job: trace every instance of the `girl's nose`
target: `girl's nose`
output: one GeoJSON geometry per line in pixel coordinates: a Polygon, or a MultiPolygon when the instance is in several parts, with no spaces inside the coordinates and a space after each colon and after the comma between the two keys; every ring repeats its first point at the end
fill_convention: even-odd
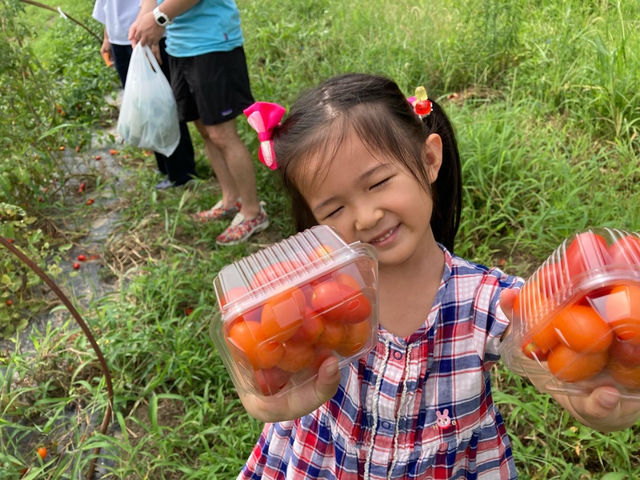
{"type": "Polygon", "coordinates": [[[355,228],[359,231],[365,231],[370,229],[376,226],[378,222],[383,218],[384,212],[380,209],[374,206],[366,205],[357,209],[356,214],[355,224],[355,228]]]}

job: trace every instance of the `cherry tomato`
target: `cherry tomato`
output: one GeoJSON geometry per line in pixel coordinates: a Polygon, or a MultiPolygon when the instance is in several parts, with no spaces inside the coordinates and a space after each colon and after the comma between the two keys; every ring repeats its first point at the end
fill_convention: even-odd
{"type": "Polygon", "coordinates": [[[537,272],[537,277],[542,294],[547,297],[551,297],[560,289],[562,278],[561,263],[550,263],[542,266],[537,272]]]}
{"type": "Polygon", "coordinates": [[[324,330],[324,322],[321,316],[307,309],[305,316],[300,327],[291,338],[292,341],[305,342],[312,344],[316,343],[324,330]]]}
{"type": "Polygon", "coordinates": [[[607,362],[607,352],[587,353],[576,352],[570,349],[563,344],[559,344],[549,353],[547,358],[548,368],[555,377],[566,382],[576,382],[590,378],[600,372],[604,367],[607,362]]]}
{"type": "Polygon", "coordinates": [[[605,352],[609,347],[613,339],[613,333],[608,323],[591,307],[577,304],[573,304],[561,310],[558,314],[553,317],[552,322],[560,340],[573,350],[577,352],[587,352],[591,353],[600,352],[605,352]]]}
{"type": "Polygon", "coordinates": [[[598,234],[591,232],[585,232],[576,235],[566,250],[566,258],[568,270],[572,279],[584,272],[600,266],[605,265],[609,262],[609,256],[607,244],[605,238],[598,234]]]}
{"type": "MultiPolygon", "coordinates": [[[[280,360],[284,354],[284,347],[280,343],[265,336],[260,323],[246,320],[241,318],[234,321],[229,329],[228,337],[228,342],[236,348],[249,362],[253,368],[270,368],[275,366],[280,360]]],[[[233,355],[235,350],[231,349],[233,355]]]]}
{"type": "Polygon", "coordinates": [[[555,347],[560,341],[552,322],[550,321],[546,321],[538,327],[533,330],[530,338],[523,342],[523,352],[527,357],[541,361],[545,359],[549,351],[555,347]]]}
{"type": "Polygon", "coordinates": [[[518,294],[514,301],[514,314],[518,318],[525,320],[528,325],[532,325],[540,318],[538,318],[543,309],[544,304],[548,301],[546,296],[540,286],[540,284],[536,279],[527,281],[518,294]]]}
{"type": "Polygon", "coordinates": [[[631,235],[627,235],[618,239],[609,248],[612,264],[631,264],[640,265],[640,238],[631,235]]]}
{"type": "Polygon", "coordinates": [[[332,350],[336,350],[342,342],[345,334],[345,325],[341,322],[330,322],[324,322],[324,329],[317,342],[317,346],[332,350]]]}
{"type": "Polygon", "coordinates": [[[268,396],[276,394],[285,387],[290,378],[290,374],[276,367],[277,368],[255,370],[254,375],[258,388],[263,395],[268,396]]]}
{"type": "Polygon", "coordinates": [[[628,341],[621,340],[615,337],[609,351],[610,360],[615,360],[631,367],[640,367],[640,344],[636,344],[628,341]]]}
{"type": "Polygon", "coordinates": [[[302,266],[298,261],[284,261],[282,262],[277,262],[266,267],[258,271],[254,276],[250,284],[253,289],[270,283],[281,278],[287,274],[296,270],[302,266]]]}
{"type": "Polygon", "coordinates": [[[605,305],[605,315],[613,329],[616,336],[622,340],[636,344],[640,344],[640,285],[632,284],[615,286],[606,298],[605,305]]]}
{"type": "Polygon", "coordinates": [[[305,297],[301,290],[297,288],[292,288],[269,299],[265,304],[262,310],[261,317],[261,322],[264,334],[269,338],[281,342],[283,342],[291,338],[302,325],[306,310],[306,302],[305,297]]]}
{"type": "Polygon", "coordinates": [[[355,289],[343,283],[329,280],[314,286],[311,301],[311,305],[314,310],[322,313],[325,318],[330,321],[340,321],[350,323],[357,323],[369,317],[371,313],[371,304],[369,300],[360,289],[355,289]]]}
{"type": "Polygon", "coordinates": [[[242,285],[237,287],[233,287],[229,289],[222,293],[221,297],[219,300],[221,307],[224,307],[227,303],[232,302],[243,296],[248,293],[248,289],[242,285]]]}
{"type": "Polygon", "coordinates": [[[45,447],[40,447],[37,449],[37,453],[39,457],[43,460],[44,460],[47,454],[47,448],[45,447]]]}
{"type": "Polygon", "coordinates": [[[309,255],[310,260],[314,260],[321,257],[329,255],[334,249],[331,247],[325,244],[324,244],[315,248],[309,255]]]}
{"type": "Polygon", "coordinates": [[[311,365],[315,356],[315,350],[312,344],[305,342],[287,341],[284,345],[284,354],[277,365],[282,370],[293,373],[303,370],[311,365]]]}
{"type": "Polygon", "coordinates": [[[82,254],[81,254],[77,256],[77,260],[82,262],[86,261],[86,255],[82,254]]]}
{"type": "Polygon", "coordinates": [[[336,348],[337,353],[345,357],[353,356],[362,350],[368,343],[371,337],[371,322],[367,319],[360,321],[362,322],[346,324],[343,340],[336,348]]]}
{"type": "Polygon", "coordinates": [[[636,365],[636,366],[629,365],[623,362],[613,358],[610,358],[607,368],[612,378],[622,385],[632,390],[640,389],[640,366],[636,365]]]}

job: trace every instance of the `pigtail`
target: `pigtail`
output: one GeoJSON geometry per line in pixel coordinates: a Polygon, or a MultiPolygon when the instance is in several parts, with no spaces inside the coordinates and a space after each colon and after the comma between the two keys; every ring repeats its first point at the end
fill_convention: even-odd
{"type": "Polygon", "coordinates": [[[428,133],[437,133],[442,138],[443,159],[437,179],[431,186],[434,205],[431,221],[431,227],[436,240],[445,246],[450,252],[454,252],[454,243],[460,222],[462,206],[462,185],[460,160],[454,130],[445,112],[435,101],[431,100],[433,112],[423,118],[424,127],[428,133]]]}

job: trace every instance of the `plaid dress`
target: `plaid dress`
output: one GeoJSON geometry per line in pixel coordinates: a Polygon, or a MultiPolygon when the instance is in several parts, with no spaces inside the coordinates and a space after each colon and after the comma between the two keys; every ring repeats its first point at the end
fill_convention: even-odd
{"type": "Polygon", "coordinates": [[[354,362],[341,370],[341,383],[334,397],[310,414],[292,421],[266,424],[256,446],[237,479],[292,479],[311,478],[351,480],[364,479],[517,479],[509,440],[501,416],[491,399],[490,368],[499,358],[498,350],[500,339],[509,322],[497,305],[500,290],[521,284],[521,279],[456,257],[445,250],[445,270],[433,306],[422,327],[409,336],[401,339],[380,326],[376,346],[367,357],[354,362]]]}

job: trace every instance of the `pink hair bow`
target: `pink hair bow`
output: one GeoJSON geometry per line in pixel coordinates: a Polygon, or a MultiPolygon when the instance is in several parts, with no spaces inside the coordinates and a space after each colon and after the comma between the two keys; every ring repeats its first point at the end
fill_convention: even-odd
{"type": "Polygon", "coordinates": [[[258,138],[260,142],[259,157],[261,162],[271,169],[277,169],[277,164],[273,147],[272,134],[273,129],[280,124],[280,122],[286,111],[285,108],[278,104],[267,102],[256,102],[245,109],[243,112],[247,118],[249,124],[258,134],[258,138]]]}

